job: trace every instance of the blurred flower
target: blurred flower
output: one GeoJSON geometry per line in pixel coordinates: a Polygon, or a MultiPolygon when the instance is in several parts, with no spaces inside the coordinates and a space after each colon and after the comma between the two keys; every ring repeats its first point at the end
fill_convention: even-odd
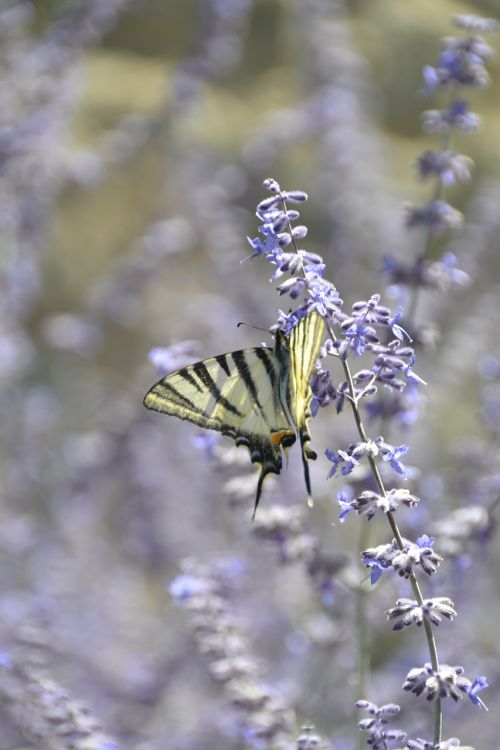
{"type": "Polygon", "coordinates": [[[473,166],[473,160],[466,156],[453,153],[452,151],[438,152],[428,150],[421,154],[417,162],[417,167],[420,176],[424,179],[432,175],[437,175],[443,184],[447,186],[454,184],[456,181],[465,182],[470,179],[470,171],[473,166]]]}
{"type": "Polygon", "coordinates": [[[184,607],[189,615],[198,650],[207,657],[209,671],[213,678],[223,686],[227,699],[240,713],[240,735],[252,744],[262,739],[277,742],[290,734],[293,729],[295,718],[284,697],[273,687],[263,682],[261,665],[255,658],[247,640],[241,632],[238,622],[232,613],[230,603],[224,592],[224,585],[220,575],[226,566],[207,567],[190,558],[183,563],[184,572],[172,582],[170,589],[176,603],[184,607]]]}
{"type": "Polygon", "coordinates": [[[324,740],[314,731],[314,727],[310,726],[304,726],[302,729],[302,733],[297,739],[296,750],[326,750],[329,748],[329,744],[324,740]]]}
{"type": "Polygon", "coordinates": [[[486,18],[472,14],[462,14],[453,16],[453,22],[457,27],[465,30],[483,33],[497,32],[500,31],[500,24],[498,20],[491,18],[486,18]]]}
{"type": "Polygon", "coordinates": [[[188,364],[192,364],[198,354],[199,348],[199,342],[192,340],[186,340],[167,347],[157,347],[151,350],[148,355],[148,359],[155,367],[161,376],[171,373],[184,367],[188,364]]]}
{"type": "Polygon", "coordinates": [[[489,77],[485,65],[491,58],[493,54],[492,48],[480,36],[472,36],[467,38],[446,37],[441,40],[443,48],[436,67],[425,66],[423,72],[425,83],[425,90],[428,94],[438,87],[452,84],[476,87],[485,87],[489,82],[489,77]]]}
{"type": "Polygon", "coordinates": [[[274,505],[264,509],[256,516],[252,525],[252,534],[259,538],[269,541],[276,547],[278,554],[278,563],[283,564],[288,564],[299,561],[307,562],[313,558],[316,552],[318,544],[316,539],[305,531],[306,510],[302,505],[286,507],[274,505]]]}
{"type": "Polygon", "coordinates": [[[408,739],[407,744],[408,750],[475,750],[470,746],[462,745],[458,738],[451,738],[437,743],[419,738],[415,740],[408,739]]]}
{"type": "Polygon", "coordinates": [[[359,709],[369,712],[370,718],[364,719],[358,722],[359,729],[367,734],[367,745],[376,750],[386,750],[394,742],[401,744],[405,743],[407,735],[404,731],[392,728],[389,725],[390,720],[399,713],[400,707],[396,704],[391,703],[380,706],[366,700],[359,700],[356,704],[359,709]]]}
{"type": "Polygon", "coordinates": [[[479,117],[476,114],[469,111],[469,103],[463,100],[457,99],[446,109],[440,110],[427,110],[422,113],[422,123],[424,131],[430,134],[441,135],[445,135],[453,128],[468,133],[477,131],[480,125],[479,117]]]}
{"type": "Polygon", "coordinates": [[[463,220],[463,215],[449,204],[442,200],[433,200],[428,205],[421,207],[412,206],[408,207],[406,215],[406,225],[410,228],[423,225],[428,227],[431,232],[436,235],[440,235],[451,230],[457,230],[462,226],[463,220]]]}
{"type": "Polygon", "coordinates": [[[483,543],[491,534],[494,521],[486,508],[476,505],[472,505],[452,511],[444,518],[433,523],[433,531],[439,538],[441,547],[446,556],[455,558],[464,553],[467,547],[467,542],[474,540],[483,543]]]}
{"type": "Polygon", "coordinates": [[[213,592],[214,587],[211,581],[195,576],[188,574],[184,574],[176,577],[171,583],[169,587],[169,592],[176,604],[181,604],[187,600],[200,595],[213,592]]]}
{"type": "Polygon", "coordinates": [[[45,318],[42,324],[42,333],[46,342],[52,347],[76,353],[85,356],[93,356],[98,350],[102,342],[102,334],[100,328],[94,321],[81,315],[67,313],[63,314],[55,314],[45,318]]]}

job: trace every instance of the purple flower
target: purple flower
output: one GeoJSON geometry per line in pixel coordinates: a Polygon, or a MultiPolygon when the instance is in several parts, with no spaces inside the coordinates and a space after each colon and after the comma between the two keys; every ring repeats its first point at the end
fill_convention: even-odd
{"type": "Polygon", "coordinates": [[[307,287],[307,282],[305,278],[299,277],[291,277],[279,285],[277,288],[280,295],[287,294],[293,299],[297,299],[304,291],[307,287]]]}
{"type": "Polygon", "coordinates": [[[311,404],[311,412],[313,417],[315,417],[320,407],[324,407],[336,399],[336,389],[334,384],[331,380],[331,371],[329,370],[321,369],[314,372],[311,378],[310,384],[313,396],[311,404]]]}
{"type": "Polygon", "coordinates": [[[330,470],[327,476],[328,479],[335,476],[338,466],[343,464],[341,471],[342,475],[347,476],[352,472],[355,466],[359,465],[359,461],[350,453],[340,449],[337,454],[336,454],[326,448],[325,454],[329,460],[333,463],[333,466],[330,470]]]}
{"type": "Polygon", "coordinates": [[[380,294],[374,294],[367,300],[361,300],[353,304],[352,309],[352,318],[361,318],[370,323],[382,326],[387,326],[390,316],[390,310],[385,306],[380,304],[380,294]]]}
{"type": "Polygon", "coordinates": [[[338,466],[343,463],[343,458],[338,454],[326,448],[325,453],[328,460],[332,462],[333,466],[330,469],[327,475],[327,479],[333,478],[337,471],[338,466]]]}
{"type": "Polygon", "coordinates": [[[300,319],[307,315],[307,310],[303,308],[300,308],[287,314],[280,310],[279,313],[277,323],[273,326],[271,330],[275,331],[279,329],[283,331],[288,336],[293,328],[296,326],[300,319]]]}
{"type": "Polygon", "coordinates": [[[388,324],[394,336],[401,342],[405,340],[411,342],[411,338],[404,328],[399,325],[399,321],[403,317],[404,311],[401,305],[397,310],[395,314],[389,320],[388,324]]]}
{"type": "Polygon", "coordinates": [[[434,537],[430,537],[426,534],[423,534],[423,535],[417,538],[416,541],[417,545],[423,549],[426,548],[431,548],[435,542],[435,538],[434,537]]]}
{"type": "MultiPolygon", "coordinates": [[[[391,543],[378,545],[377,547],[367,549],[362,554],[362,564],[372,570],[371,577],[371,584],[375,583],[380,577],[383,572],[394,567],[394,559],[397,555],[402,553],[394,539],[391,543]]],[[[406,575],[400,571],[401,576],[408,577],[410,570],[406,575]]],[[[406,542],[407,546],[412,543],[406,542]]]]}
{"type": "Polygon", "coordinates": [[[393,631],[398,631],[415,624],[419,627],[423,624],[424,618],[430,621],[434,625],[438,627],[444,617],[452,621],[457,615],[453,602],[448,597],[436,597],[424,600],[423,606],[418,605],[418,601],[405,598],[397,599],[396,606],[386,611],[387,619],[392,620],[397,619],[397,621],[393,626],[393,631]]]}
{"type": "Polygon", "coordinates": [[[383,444],[386,446],[383,450],[383,460],[390,463],[391,468],[396,472],[404,476],[406,474],[406,470],[399,457],[406,455],[409,451],[409,447],[405,445],[387,447],[387,444],[383,444]]]}
{"type": "Polygon", "coordinates": [[[467,691],[468,696],[472,703],[478,707],[488,710],[484,703],[477,695],[478,691],[485,689],[488,685],[487,678],[483,676],[477,676],[470,687],[467,691]]]}
{"type": "Polygon", "coordinates": [[[323,279],[317,271],[306,272],[306,276],[308,295],[306,300],[308,312],[315,310],[324,318],[337,316],[342,303],[340,296],[333,284],[328,281],[323,279]]]}
{"type": "Polygon", "coordinates": [[[359,461],[353,456],[342,450],[339,450],[339,454],[345,462],[341,470],[342,475],[347,476],[352,472],[355,467],[359,465],[359,461]]]}
{"type": "Polygon", "coordinates": [[[376,564],[385,570],[392,567],[402,577],[407,578],[414,573],[415,567],[419,565],[428,575],[432,575],[436,570],[442,559],[438,554],[434,552],[431,546],[425,546],[403,539],[403,545],[402,550],[395,540],[387,544],[382,544],[366,550],[362,553],[362,562],[367,567],[372,567],[376,564]]]}
{"type": "Polygon", "coordinates": [[[337,493],[336,499],[339,504],[341,511],[338,518],[341,523],[343,523],[349,512],[355,509],[353,502],[352,491],[351,487],[347,487],[337,493]]]}
{"type": "Polygon", "coordinates": [[[308,194],[303,191],[295,190],[293,191],[285,191],[283,194],[283,198],[288,201],[294,203],[300,203],[304,202],[308,200],[308,194]]]}
{"type": "Polygon", "coordinates": [[[400,488],[387,490],[384,495],[371,490],[365,490],[360,495],[355,498],[350,500],[350,510],[355,510],[358,515],[366,515],[369,521],[375,515],[378,510],[384,513],[395,512],[398,508],[400,503],[409,508],[415,508],[420,501],[416,496],[410,494],[407,489],[400,488]]]}
{"type": "Polygon", "coordinates": [[[345,331],[345,336],[347,340],[349,340],[350,347],[358,357],[364,354],[368,338],[379,341],[375,335],[375,329],[362,321],[354,321],[345,331]]]}
{"type": "Polygon", "coordinates": [[[477,707],[487,709],[482,700],[477,697],[477,692],[487,686],[486,678],[481,676],[476,678],[472,683],[464,674],[464,669],[460,666],[450,666],[442,663],[438,670],[434,671],[430,663],[426,663],[423,667],[410,669],[402,689],[413,693],[418,696],[423,694],[428,701],[433,701],[438,697],[443,698],[450,697],[456,702],[466,694],[477,707]]]}
{"type": "Polygon", "coordinates": [[[433,551],[432,546],[434,539],[424,535],[417,539],[415,544],[404,539],[403,549],[397,551],[392,560],[393,566],[400,576],[407,577],[412,573],[415,566],[419,564],[423,571],[430,575],[434,574],[442,559],[442,557],[433,551]]]}
{"type": "Polygon", "coordinates": [[[372,369],[377,381],[395,391],[400,391],[404,390],[406,384],[398,375],[407,374],[411,375],[410,382],[415,382],[426,383],[414,373],[413,374],[411,367],[415,360],[414,350],[408,346],[401,346],[401,342],[396,339],[384,346],[380,344],[370,346],[371,351],[377,356],[372,369]]]}
{"type": "Polygon", "coordinates": [[[301,274],[303,271],[306,275],[309,273],[314,273],[322,275],[325,269],[325,265],[322,260],[321,256],[304,250],[300,250],[297,252],[292,252],[282,253],[279,259],[279,263],[274,273],[273,278],[275,279],[287,272],[293,275],[301,274]]]}
{"type": "Polygon", "coordinates": [[[365,566],[371,569],[370,578],[370,584],[375,585],[382,575],[390,566],[385,564],[378,560],[374,560],[366,559],[362,558],[362,561],[365,566]]]}
{"type": "Polygon", "coordinates": [[[416,360],[416,356],[412,355],[408,364],[402,367],[401,371],[405,376],[409,384],[416,386],[421,385],[427,385],[426,381],[423,380],[420,376],[413,372],[412,367],[416,360]]]}
{"type": "Polygon", "coordinates": [[[366,349],[376,352],[384,350],[376,330],[376,326],[390,329],[397,340],[395,344],[391,343],[392,348],[405,339],[410,340],[409,334],[398,324],[403,315],[403,308],[399,308],[393,316],[390,309],[380,304],[380,294],[374,294],[368,301],[364,300],[355,303],[352,307],[352,312],[350,316],[343,315],[341,329],[347,341],[347,345],[342,342],[335,344],[339,356],[345,356],[346,349],[350,348],[359,356],[363,354],[366,349]]]}

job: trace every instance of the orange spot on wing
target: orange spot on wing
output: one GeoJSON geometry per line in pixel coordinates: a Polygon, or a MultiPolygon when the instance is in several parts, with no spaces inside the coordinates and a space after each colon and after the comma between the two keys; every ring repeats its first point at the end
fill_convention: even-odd
{"type": "Polygon", "coordinates": [[[286,437],[290,436],[290,437],[294,436],[294,433],[288,430],[283,430],[273,433],[272,432],[271,439],[273,444],[276,445],[280,445],[283,439],[286,437]]]}

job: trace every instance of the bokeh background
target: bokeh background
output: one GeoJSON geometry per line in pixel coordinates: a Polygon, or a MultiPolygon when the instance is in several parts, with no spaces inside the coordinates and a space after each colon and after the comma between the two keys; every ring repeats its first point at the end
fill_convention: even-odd
{"type": "MultiPolygon", "coordinates": [[[[245,238],[256,234],[255,203],[263,197],[262,180],[272,175],[285,187],[310,194],[302,215],[310,230],[306,247],[325,256],[328,275],[348,304],[379,290],[393,304],[380,270],[384,254],[412,259],[422,246],[422,235],[404,230],[403,203],[429,199],[430,185],[417,181],[412,162],[436,141],[421,133],[420,112],[440,105],[420,95],[422,65],[436,62],[440,37],[452,33],[451,15],[468,12],[498,17],[498,2],[366,0],[141,0],[2,0],[0,11],[0,220],[1,262],[0,379],[1,494],[0,515],[1,748],[42,747],[213,748],[290,746],[308,722],[335,748],[355,747],[357,585],[365,574],[356,566],[362,525],[355,517],[338,526],[335,496],[342,482],[326,480],[325,448],[340,449],[356,437],[349,417],[324,409],[312,428],[319,457],[313,476],[317,507],[306,511],[297,453],[278,481],[266,483],[260,527],[250,525],[253,490],[234,478],[248,469],[247,455],[232,464],[216,449],[211,461],[194,441],[195,427],[144,411],[141,398],[159,376],[147,358],[151,348],[188,340],[192,360],[259,343],[266,335],[235,324],[242,321],[268,329],[283,303],[269,282],[270,268],[258,260],[240,263],[251,252],[245,238]],[[172,603],[167,587],[182,570],[218,599],[201,622],[172,603]],[[294,542],[322,545],[322,570],[310,570],[297,552],[285,557],[269,512],[274,505],[294,510],[282,523],[294,542]],[[247,675],[273,699],[243,700],[234,679],[247,675]],[[213,635],[218,620],[232,623],[215,648],[203,641],[203,627],[213,635]],[[222,664],[237,637],[246,665],[222,664]],[[274,710],[276,732],[265,723],[274,710]],[[268,729],[249,732],[252,721],[268,729]]],[[[438,648],[443,662],[463,664],[469,676],[486,673],[492,686],[486,700],[494,710],[499,693],[498,608],[499,552],[493,512],[498,492],[499,336],[498,328],[500,191],[498,131],[500,76],[497,58],[491,63],[492,87],[471,93],[472,106],[483,118],[480,134],[457,137],[454,147],[476,160],[472,182],[449,191],[447,198],[467,215],[463,232],[435,243],[434,255],[451,248],[472,279],[467,287],[424,293],[418,314],[428,333],[416,367],[429,383],[419,422],[393,440],[410,444],[420,510],[401,514],[402,529],[410,536],[440,528],[449,558],[426,592],[454,598],[460,618],[438,630],[438,648]]],[[[416,736],[431,736],[431,708],[400,692],[407,670],[427,660],[422,632],[392,634],[383,611],[408,589],[388,580],[369,600],[373,660],[372,699],[402,703],[401,725],[416,736]]],[[[445,734],[486,749],[498,747],[499,716],[481,713],[469,703],[445,708],[445,734]]],[[[372,543],[388,542],[391,531],[380,521],[372,521],[372,543]]]]}

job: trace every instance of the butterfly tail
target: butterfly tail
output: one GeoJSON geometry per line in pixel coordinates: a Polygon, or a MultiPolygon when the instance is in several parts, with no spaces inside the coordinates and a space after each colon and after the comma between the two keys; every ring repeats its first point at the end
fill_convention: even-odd
{"type": "Polygon", "coordinates": [[[258,480],[255,500],[254,507],[251,519],[253,523],[255,519],[257,508],[259,504],[261,495],[263,482],[266,475],[265,475],[263,470],[261,470],[258,480]]]}
{"type": "Polygon", "coordinates": [[[317,454],[306,445],[310,440],[310,436],[305,427],[299,431],[302,456],[304,475],[307,493],[307,503],[309,507],[313,507],[314,503],[312,496],[308,461],[317,459],[317,454]]]}
{"type": "Polygon", "coordinates": [[[276,474],[280,474],[281,466],[281,460],[277,463],[267,462],[262,465],[257,484],[256,495],[255,501],[254,508],[251,520],[254,521],[258,505],[260,501],[262,490],[264,480],[268,474],[272,473],[276,474]]]}

